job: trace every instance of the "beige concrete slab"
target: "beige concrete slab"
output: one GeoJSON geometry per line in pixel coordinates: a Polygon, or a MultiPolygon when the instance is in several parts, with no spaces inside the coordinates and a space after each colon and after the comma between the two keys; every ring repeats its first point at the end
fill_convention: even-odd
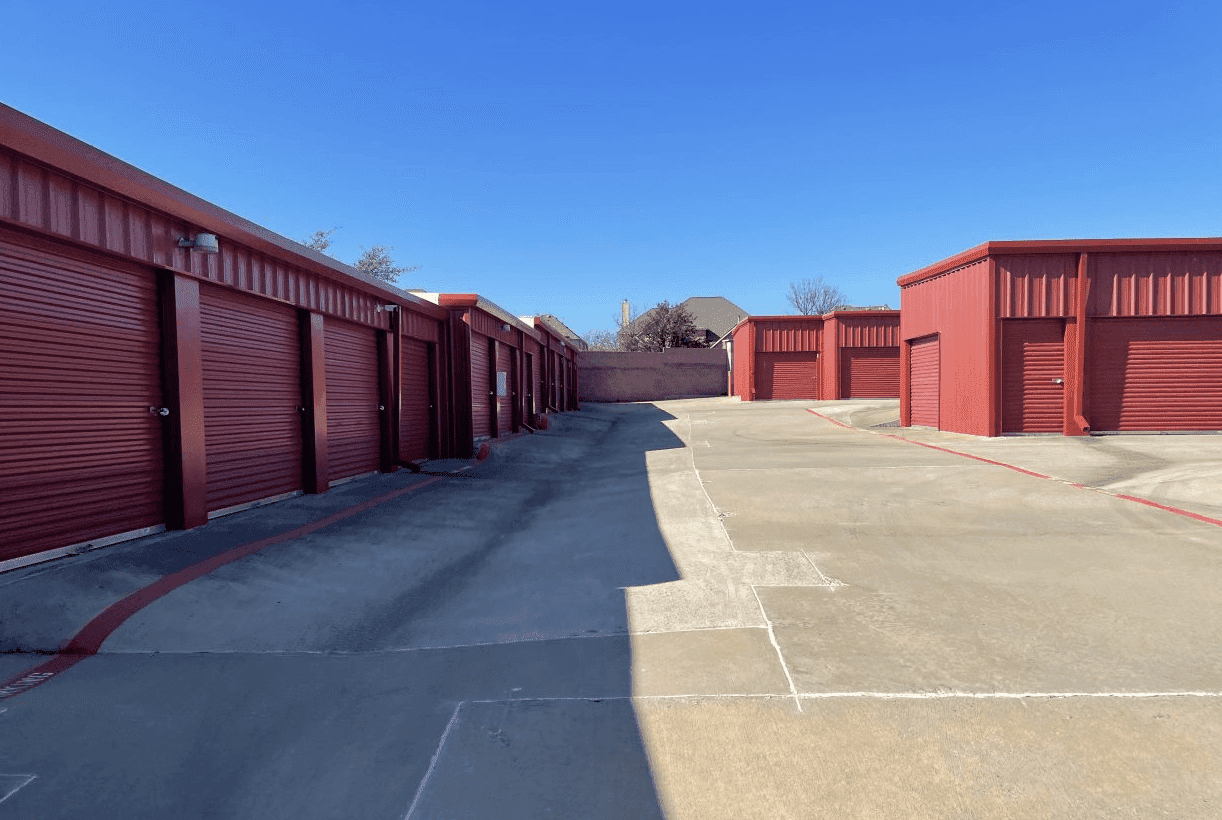
{"type": "Polygon", "coordinates": [[[631,640],[633,695],[637,697],[691,695],[790,694],[789,684],[765,628],[744,628],[633,635],[631,640]]]}
{"type": "Polygon", "coordinates": [[[887,820],[966,818],[984,820],[1025,818],[1216,817],[1222,804],[1222,703],[1217,699],[1158,698],[1139,700],[1069,698],[977,701],[960,699],[912,700],[851,699],[803,700],[804,714],[798,714],[791,700],[638,701],[637,715],[660,801],[668,820],[819,818],[887,820]]]}

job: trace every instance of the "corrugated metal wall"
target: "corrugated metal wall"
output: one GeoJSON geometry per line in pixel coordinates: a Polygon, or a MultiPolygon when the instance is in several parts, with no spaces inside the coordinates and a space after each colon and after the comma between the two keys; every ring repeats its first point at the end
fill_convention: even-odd
{"type": "Polygon", "coordinates": [[[753,325],[748,321],[736,327],[732,336],[732,377],[733,393],[743,401],[753,400],[751,388],[752,381],[754,352],[751,343],[753,335],[753,325]]]}
{"type": "Polygon", "coordinates": [[[822,320],[819,316],[804,320],[761,320],[752,323],[755,328],[755,353],[790,352],[815,351],[819,349],[819,335],[822,325],[822,320]]]}
{"type": "Polygon", "coordinates": [[[54,253],[45,244],[17,244],[0,236],[0,498],[0,561],[64,545],[164,524],[163,493],[162,419],[149,411],[162,405],[160,338],[157,286],[152,272],[74,254],[54,253]]]}
{"type": "Polygon", "coordinates": [[[1092,316],[1153,316],[1222,315],[1222,253],[1098,253],[1089,255],[1090,289],[1087,312],[1092,316]]]}
{"type": "Polygon", "coordinates": [[[312,310],[385,328],[389,325],[387,315],[374,312],[378,299],[355,288],[346,287],[225,238],[219,254],[201,254],[176,246],[179,238],[193,233],[191,226],[162,213],[139,205],[61,173],[0,147],[0,218],[163,268],[184,272],[312,310]]]}
{"type": "MultiPolygon", "coordinates": [[[[995,330],[989,259],[983,259],[953,271],[901,288],[901,339],[909,341],[936,333],[940,335],[941,379],[941,394],[938,414],[940,429],[985,436],[991,435],[994,406],[992,399],[993,387],[989,350],[995,330]]],[[[906,415],[906,384],[911,375],[901,372],[901,419],[906,415]]]]}
{"type": "Polygon", "coordinates": [[[996,259],[999,305],[998,318],[1041,318],[1074,316],[1076,308],[1075,288],[1077,264],[1077,255],[1072,253],[1062,254],[999,255],[996,259]]]}

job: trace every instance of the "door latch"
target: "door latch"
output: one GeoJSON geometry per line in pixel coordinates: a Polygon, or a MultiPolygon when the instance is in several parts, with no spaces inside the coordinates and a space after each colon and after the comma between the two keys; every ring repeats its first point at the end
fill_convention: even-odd
{"type": "Polygon", "coordinates": [[[170,413],[169,408],[165,407],[149,407],[150,414],[156,415],[162,417],[167,417],[170,413]]]}
{"type": "Polygon", "coordinates": [[[1064,379],[1062,378],[1056,378],[1052,379],[1053,384],[1063,385],[1064,383],[1064,379]]]}

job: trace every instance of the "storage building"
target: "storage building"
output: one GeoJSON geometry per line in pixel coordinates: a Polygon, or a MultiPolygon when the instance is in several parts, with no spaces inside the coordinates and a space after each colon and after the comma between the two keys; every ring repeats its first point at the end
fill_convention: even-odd
{"type": "Polygon", "coordinates": [[[1074,435],[1111,431],[1201,431],[1222,429],[1222,239],[1134,239],[989,242],[901,278],[901,423],[985,436],[1013,433],[1060,433],[1074,435]]]}
{"type": "Polygon", "coordinates": [[[826,400],[856,398],[894,398],[899,396],[899,310],[839,310],[820,316],[752,316],[740,322],[733,330],[731,392],[745,401],[788,399],[826,400]]]}
{"type": "Polygon", "coordinates": [[[447,455],[448,425],[444,396],[448,312],[212,205],[8,107],[0,105],[0,569],[158,531],[198,526],[214,516],[295,494],[323,492],[337,481],[377,471],[392,472],[402,461],[447,455]]]}

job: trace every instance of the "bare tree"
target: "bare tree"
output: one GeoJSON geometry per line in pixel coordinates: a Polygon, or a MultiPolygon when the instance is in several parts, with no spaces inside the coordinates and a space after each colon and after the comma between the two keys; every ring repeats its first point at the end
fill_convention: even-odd
{"type": "Polygon", "coordinates": [[[328,230],[317,230],[305,239],[302,244],[317,251],[325,253],[332,243],[331,236],[337,229],[333,228],[328,230]]]}
{"type": "Polygon", "coordinates": [[[801,315],[821,315],[831,311],[847,302],[847,297],[838,287],[825,283],[821,277],[806,278],[790,283],[787,301],[801,315]]]}
{"type": "Polygon", "coordinates": [[[395,284],[400,276],[420,269],[421,265],[396,266],[389,252],[394,248],[378,244],[369,248],[361,247],[362,254],[353,265],[357,269],[376,278],[391,284],[395,284]]]}
{"type": "Polygon", "coordinates": [[[616,332],[607,330],[593,330],[582,335],[587,344],[590,351],[616,351],[620,350],[616,332]]]}
{"type": "Polygon", "coordinates": [[[672,348],[706,347],[705,341],[700,338],[692,316],[681,304],[673,306],[664,300],[636,319],[621,327],[617,336],[620,348],[626,351],[660,351],[672,348]]]}

